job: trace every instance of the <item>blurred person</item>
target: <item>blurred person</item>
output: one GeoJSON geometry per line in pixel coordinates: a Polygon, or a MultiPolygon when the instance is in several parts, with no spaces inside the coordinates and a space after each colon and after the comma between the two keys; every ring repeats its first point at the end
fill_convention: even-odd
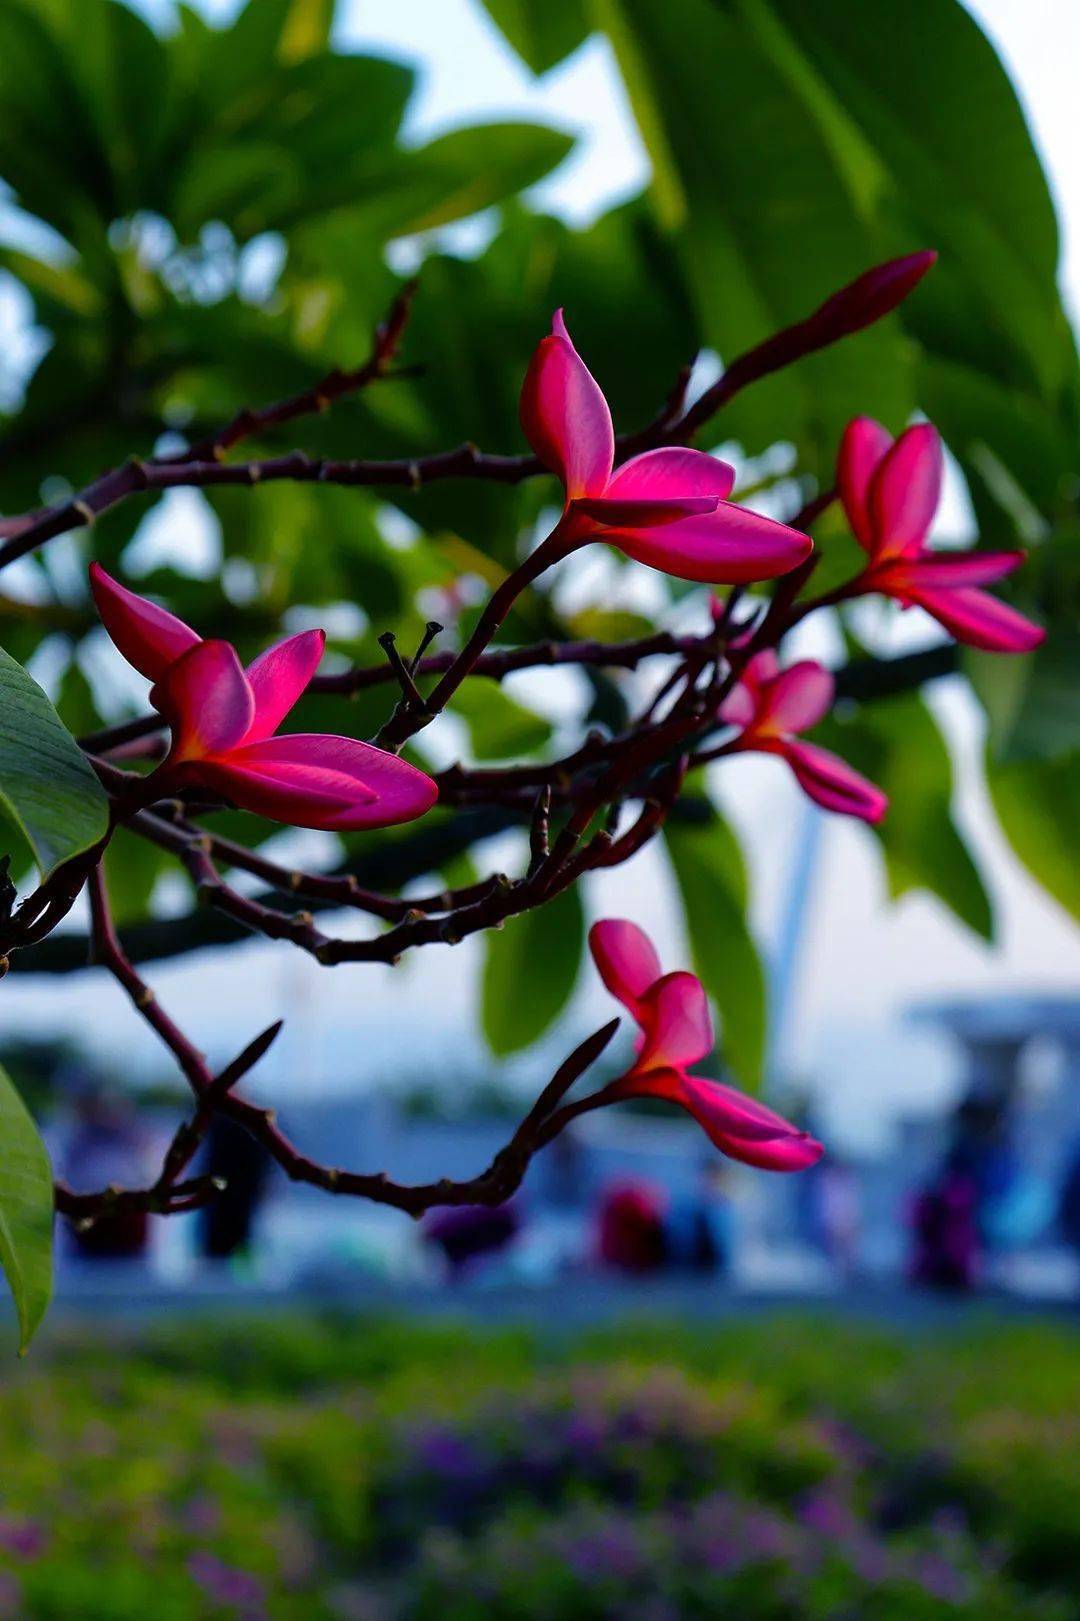
{"type": "Polygon", "coordinates": [[[1075,1146],[1066,1168],[1060,1192],[1058,1208],[1058,1225],[1061,1236],[1080,1262],[1080,1141],[1075,1146]]]}
{"type": "Polygon", "coordinates": [[[500,1252],[513,1242],[521,1231],[522,1217],[520,1207],[513,1201],[496,1206],[470,1205],[439,1210],[428,1216],[423,1225],[423,1239],[442,1252],[451,1279],[457,1280],[484,1259],[500,1252]]]}
{"type": "Polygon", "coordinates": [[[981,1258],[981,1245],[978,1221],[978,1188],[962,1151],[954,1145],[937,1175],[916,1195],[911,1212],[914,1246],[909,1271],[912,1283],[942,1290],[969,1291],[976,1285],[981,1258]]]}
{"type": "Polygon", "coordinates": [[[221,1116],[215,1116],[208,1133],[202,1166],[205,1174],[218,1178],[225,1184],[222,1190],[199,1211],[199,1245],[201,1254],[210,1261],[250,1257],[254,1236],[256,1214],[262,1198],[271,1163],[267,1152],[243,1127],[221,1116]]]}
{"type": "Polygon", "coordinates": [[[990,1249],[1005,1247],[1014,1239],[1012,1216],[1020,1180],[1020,1166],[1014,1140],[1012,1113],[1008,1100],[1000,1095],[990,1095],[975,1089],[964,1098],[957,1110],[954,1124],[953,1153],[958,1167],[970,1178],[975,1190],[976,1214],[981,1245],[990,1249]]]}
{"type": "MultiPolygon", "coordinates": [[[[142,1127],[132,1102],[118,1091],[83,1073],[73,1083],[71,1097],[75,1117],[59,1158],[62,1178],[77,1192],[95,1191],[109,1186],[138,1187],[154,1180],[156,1168],[151,1137],[142,1127]]],[[[88,1259],[123,1259],[141,1256],[148,1245],[149,1215],[143,1210],[97,1216],[90,1225],[68,1223],[75,1252],[88,1259]]]]}
{"type": "Polygon", "coordinates": [[[821,1248],[840,1273],[849,1278],[857,1271],[861,1222],[861,1208],[858,1180],[853,1166],[840,1155],[831,1152],[818,1164],[815,1182],[821,1248]]]}
{"type": "Polygon", "coordinates": [[[667,1257],[664,1216],[664,1198],[651,1184],[638,1180],[626,1180],[611,1185],[601,1194],[598,1212],[598,1253],[602,1263],[615,1269],[632,1273],[647,1273],[662,1268],[667,1257]]]}
{"type": "Polygon", "coordinates": [[[670,1267],[716,1274],[725,1274],[730,1270],[733,1246],[733,1211],[727,1192],[725,1169],[722,1162],[711,1156],[701,1162],[696,1188],[691,1192],[673,1201],[664,1224],[666,1262],[670,1267]]]}

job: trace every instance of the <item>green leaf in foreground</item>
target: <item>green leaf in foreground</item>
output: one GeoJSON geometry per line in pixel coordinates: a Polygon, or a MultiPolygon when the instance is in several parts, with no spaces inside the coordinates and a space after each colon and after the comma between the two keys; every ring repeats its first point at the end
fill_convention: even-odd
{"type": "Polygon", "coordinates": [[[63,725],[44,692],[16,660],[0,648],[0,809],[26,838],[44,878],[63,862],[91,848],[106,834],[108,823],[108,800],[89,763],[63,725]]]}
{"type": "Polygon", "coordinates": [[[576,980],[584,941],[584,921],[580,897],[575,889],[569,888],[535,910],[509,921],[504,931],[489,933],[482,985],[482,1020],[485,1036],[492,1052],[501,1057],[529,1046],[552,1024],[570,997],[576,980]]]}
{"type": "Polygon", "coordinates": [[[7,1073],[0,1067],[0,1261],[13,1296],[19,1321],[20,1355],[24,1353],[49,1304],[52,1291],[53,1182],[48,1155],[36,1125],[7,1073]]]}
{"type": "Polygon", "coordinates": [[[703,820],[668,822],[664,835],[681,894],[694,968],[718,1007],[722,1022],[721,1054],[732,1072],[745,1087],[760,1085],[766,1037],[766,983],[760,957],[746,921],[746,879],[742,855],[732,830],[713,806],[709,805],[703,820]]]}

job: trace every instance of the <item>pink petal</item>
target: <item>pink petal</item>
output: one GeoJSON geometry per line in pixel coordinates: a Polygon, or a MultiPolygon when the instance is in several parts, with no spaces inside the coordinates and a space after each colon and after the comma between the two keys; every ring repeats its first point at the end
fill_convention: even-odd
{"type": "Polygon", "coordinates": [[[422,771],[392,754],[357,740],[329,734],[283,734],[231,750],[226,758],[213,764],[225,770],[246,796],[242,801],[236,792],[230,797],[275,819],[300,825],[344,831],[403,823],[425,814],[437,799],[437,784],[422,771]]]}
{"type": "Polygon", "coordinates": [[[302,695],[315,673],[325,648],[325,631],[311,630],[290,637],[270,648],[253,661],[246,671],[255,699],[255,718],[245,742],[255,743],[271,736],[302,695]]]}
{"type": "Polygon", "coordinates": [[[938,506],[943,470],[943,460],[940,439],[932,424],[922,423],[909,428],[898,438],[882,460],[872,480],[869,495],[871,526],[875,539],[874,556],[884,558],[918,551],[924,543],[938,506]]]}
{"type": "Polygon", "coordinates": [[[854,535],[868,553],[874,552],[874,534],[869,505],[869,491],[873,475],[893,442],[892,437],[881,424],[867,417],[857,417],[847,424],[841,443],[837,467],[837,481],[842,502],[854,535]]]}
{"type": "Polygon", "coordinates": [[[670,447],[649,451],[631,459],[616,469],[609,482],[606,493],[613,498],[650,501],[693,496],[711,496],[722,500],[729,495],[734,483],[735,473],[731,466],[707,454],[690,448],[670,447]]]}
{"type": "Polygon", "coordinates": [[[639,1076],[634,1072],[606,1089],[612,1101],[629,1096],[653,1096],[678,1105],[692,1115],[718,1149],[733,1159],[765,1169],[792,1171],[805,1169],[817,1162],[823,1151],[821,1144],[745,1094],[718,1082],[670,1069],[639,1076]]]}
{"type": "Polygon", "coordinates": [[[228,750],[246,736],[255,714],[254,696],[234,648],[222,640],[199,641],[165,670],[149,696],[154,706],[168,721],[173,732],[170,762],[177,763],[228,750]]]}
{"type": "Polygon", "coordinates": [[[934,617],[961,643],[988,651],[1021,653],[1031,651],[1045,640],[1046,632],[1004,602],[986,592],[972,588],[933,590],[911,587],[907,593],[908,600],[922,607],[934,617]]]}
{"type": "Polygon", "coordinates": [[[763,695],[761,722],[772,730],[783,733],[799,732],[817,724],[831,708],[835,689],[834,678],[828,670],[816,661],[806,660],[797,663],[776,675],[765,689],[763,695]]]}
{"type": "Polygon", "coordinates": [[[814,744],[793,741],[784,744],[781,751],[791,767],[801,787],[817,803],[829,810],[853,816],[871,823],[880,822],[888,808],[888,797],[875,785],[862,776],[835,754],[814,744]]]}
{"type": "Polygon", "coordinates": [[[711,1052],[714,1045],[713,1027],[706,994],[700,981],[690,972],[676,971],[656,981],[641,999],[641,1023],[646,1035],[634,1066],[634,1074],[645,1074],[655,1069],[680,1068],[694,1063],[711,1052]]]}
{"type": "Polygon", "coordinates": [[[747,728],[755,724],[761,717],[768,690],[779,672],[779,661],[774,649],[763,649],[749,659],[740,674],[737,684],[719,708],[718,718],[727,723],[747,728]]]}
{"type": "Polygon", "coordinates": [[[117,648],[131,665],[152,681],[157,681],[169,665],[201,640],[197,633],[178,618],[152,602],[122,586],[97,564],[92,562],[89,571],[92,595],[103,625],[117,648]]]}
{"type": "Polygon", "coordinates": [[[755,693],[745,683],[740,681],[722,702],[718,711],[718,719],[726,724],[736,726],[744,730],[752,727],[758,715],[758,705],[755,693]]]}
{"type": "Polygon", "coordinates": [[[622,919],[605,919],[594,924],[589,933],[589,944],[594,960],[607,989],[641,1022],[641,1001],[647,991],[662,975],[661,965],[654,947],[644,931],[632,922],[622,919]]]}
{"type": "MultiPolygon", "coordinates": [[[[356,785],[345,780],[300,767],[281,768],[274,772],[233,765],[234,755],[199,761],[190,771],[205,787],[227,799],[240,808],[285,824],[328,830],[336,828],[338,818],[355,809],[359,794],[356,785]]],[[[367,802],[373,806],[376,801],[373,794],[367,802]]]]}
{"type": "Polygon", "coordinates": [[[539,342],[524,380],[520,402],[520,421],[529,442],[543,464],[560,476],[568,498],[602,494],[610,476],[614,455],[614,436],[610,413],[604,395],[571,343],[560,310],[554,316],[552,334],[539,342]]]}
{"type": "Polygon", "coordinates": [[[755,654],[747,661],[740,678],[743,683],[758,694],[778,676],[780,670],[779,657],[773,648],[765,648],[755,654]]]}
{"type": "Polygon", "coordinates": [[[813,543],[807,535],[728,502],[722,502],[713,513],[672,522],[659,529],[622,529],[607,531],[600,538],[620,548],[627,556],[675,577],[713,583],[745,583],[774,577],[790,571],[809,555],[813,543]]]}
{"type": "Polygon", "coordinates": [[[905,559],[888,567],[888,575],[916,589],[936,590],[988,584],[1010,575],[1026,561],[1026,553],[1018,550],[1006,552],[933,553],[925,554],[910,562],[905,559]]]}
{"type": "Polygon", "coordinates": [[[660,500],[610,499],[606,497],[582,498],[573,502],[573,512],[605,527],[651,528],[669,524],[683,518],[713,513],[718,505],[717,497],[671,497],[660,500]]]}

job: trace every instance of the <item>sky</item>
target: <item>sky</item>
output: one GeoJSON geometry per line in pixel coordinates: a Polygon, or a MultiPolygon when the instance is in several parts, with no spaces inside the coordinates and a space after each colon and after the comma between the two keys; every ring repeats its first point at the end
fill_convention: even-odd
{"type": "MultiPolygon", "coordinates": [[[[745,837],[754,885],[754,916],[763,940],[774,943],[784,925],[795,866],[808,838],[816,840],[807,921],[778,1043],[779,1065],[814,1087],[825,1127],[855,1145],[878,1141],[892,1111],[937,1107],[961,1082],[959,1055],[946,1039],[904,1020],[910,1005],[947,996],[1002,997],[1034,990],[1075,991],[1080,967],[1076,933],[1061,910],[1033,886],[998,832],[979,779],[980,720],[960,683],[940,683],[930,699],[955,749],[959,784],[955,812],[991,883],[998,916],[999,942],[991,949],[959,926],[932,897],[916,895],[890,905],[873,836],[841,818],[813,818],[778,761],[729,761],[716,780],[721,799],[745,837]]],[[[473,992],[481,947],[475,940],[456,948],[430,948],[397,969],[322,970],[287,947],[253,943],[227,958],[197,957],[152,973],[161,997],[215,1057],[225,1055],[285,1009],[288,1029],[264,1070],[267,1093],[280,1093],[285,1075],[312,1094],[360,1082],[386,1084],[401,1072],[400,1029],[409,1020],[408,1079],[473,1074],[484,1065],[473,992]]],[[[574,154],[536,190],[536,202],[583,223],[646,183],[649,167],[606,44],[596,38],[540,81],[533,80],[474,0],[357,0],[338,9],[340,44],[418,63],[422,79],[410,110],[409,135],[418,141],[462,121],[525,115],[565,127],[578,137],[574,154]]],[[[1071,308],[1080,312],[1080,144],[1075,115],[1075,64],[1080,58],[1080,6],[1073,0],[980,0],[972,6],[1012,71],[1055,190],[1063,229],[1063,280],[1071,308]]],[[[10,1021],[70,1026],[125,1068],[161,1065],[116,989],[86,974],[63,988],[7,981],[5,999],[10,1021]]],[[[650,849],[628,866],[591,881],[588,898],[593,915],[627,915],[654,931],[667,967],[685,961],[685,947],[661,855],[650,849]]],[[[587,970],[557,1031],[509,1069],[526,1084],[539,1077],[581,1033],[613,1011],[594,975],[587,970]]],[[[955,490],[941,521],[946,533],[964,530],[965,504],[955,490]]],[[[906,637],[925,642],[930,625],[905,625],[906,637]]],[[[491,856],[515,858],[513,844],[491,856]]]]}

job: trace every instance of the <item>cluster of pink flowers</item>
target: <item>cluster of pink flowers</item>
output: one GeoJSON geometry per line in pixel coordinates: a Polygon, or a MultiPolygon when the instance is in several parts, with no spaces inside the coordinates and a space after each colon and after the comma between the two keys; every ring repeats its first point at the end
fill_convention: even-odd
{"type": "MultiPolygon", "coordinates": [[[[243,668],[234,648],[223,640],[204,640],[180,619],[123,587],[94,564],[90,582],[101,619],[122,655],[152,683],[151,701],[171,729],[171,748],[153,778],[160,795],[194,786],[284,824],[343,831],[406,822],[429,811],[438,796],[433,779],[392,753],[351,738],[303,733],[274,734],[314,677],[326,643],[320,629],[289,637],[243,668]]],[[[683,446],[650,450],[615,467],[615,440],[608,402],[571,341],[560,310],[532,358],[521,394],[521,423],[534,452],[564,485],[564,508],[550,542],[553,559],[596,540],[611,544],[636,561],[685,580],[739,585],[783,576],[806,561],[814,547],[809,535],[731,503],[734,469],[712,456],[683,446]]],[[[1023,562],[1023,552],[935,554],[926,542],[939,503],[943,460],[939,436],[929,423],[917,423],[894,440],[880,424],[859,416],[846,428],[839,453],[836,490],[868,564],[840,595],[849,598],[872,592],[927,611],[960,642],[992,651],[1025,652],[1041,642],[1044,632],[980,587],[1006,576],[1023,562]]],[[[634,1065],[589,1104],[649,1095],[689,1110],[722,1153],[773,1171],[803,1169],[818,1160],[822,1146],[755,1101],[719,1082],[690,1074],[690,1068],[713,1050],[713,1035],[706,994],[699,980],[685,971],[664,975],[648,938],[630,921],[608,920],[595,924],[589,940],[600,974],[640,1027],[634,1065]]],[[[805,660],[782,670],[771,647],[754,648],[752,631],[729,648],[738,679],[717,709],[716,721],[737,728],[723,752],[754,751],[782,757],[807,795],[825,808],[877,823],[888,809],[885,795],[833,754],[798,735],[821,721],[833,704],[834,679],[822,665],[805,660]]],[[[894,306],[931,263],[933,255],[917,255],[870,273],[811,317],[853,330],[894,306]]]]}
{"type": "Polygon", "coordinates": [[[287,824],[339,832],[411,821],[429,810],[437,798],[437,785],[422,771],[384,750],[351,738],[307,733],[274,734],[311,682],[324,652],[325,634],[321,629],[302,632],[274,645],[244,669],[231,643],[202,638],[179,618],[123,587],[96,564],[91,565],[91,586],[100,617],[115,645],[134,668],[154,683],[149,700],[171,727],[171,748],[153,776],[160,798],[179,788],[200,786],[246,809],[287,824]]]}

